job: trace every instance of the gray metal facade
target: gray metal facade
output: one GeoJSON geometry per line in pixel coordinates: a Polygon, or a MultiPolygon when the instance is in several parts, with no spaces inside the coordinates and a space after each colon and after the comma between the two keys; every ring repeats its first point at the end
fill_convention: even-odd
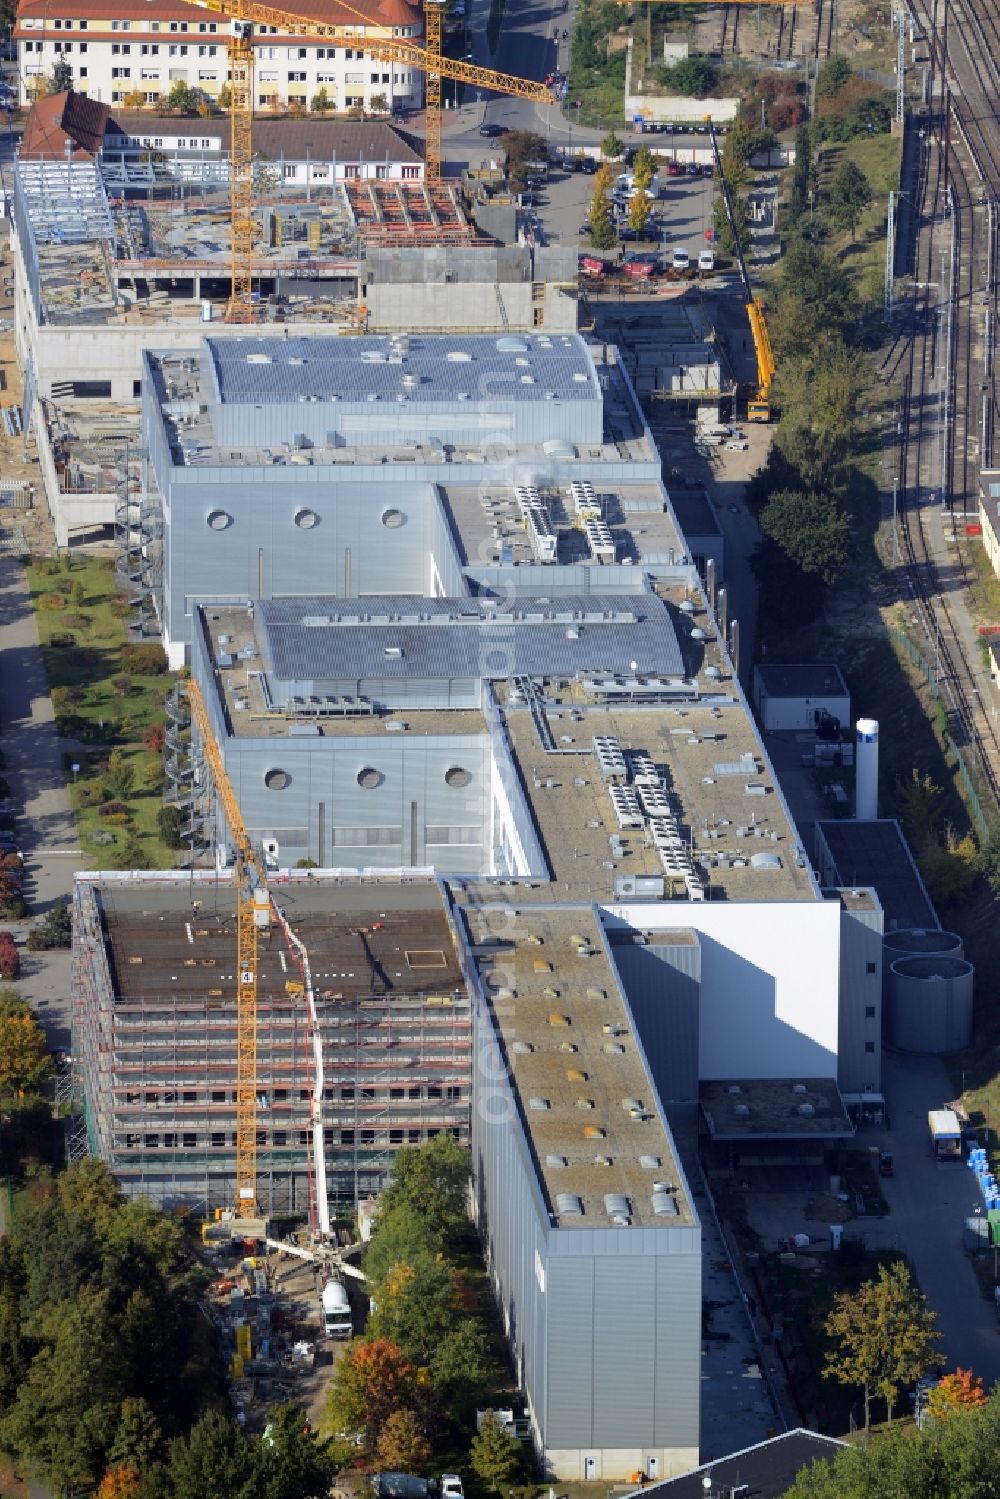
{"type": "Polygon", "coordinates": [[[701,1306],[701,1226],[669,1228],[556,1227],[534,1163],[532,1145],[505,1069],[487,1004],[480,993],[473,1000],[473,1033],[476,1101],[472,1129],[478,1218],[518,1380],[528,1400],[536,1442],[546,1462],[555,1453],[660,1448],[696,1449],[699,1441],[701,1306]]]}
{"type": "Polygon", "coordinates": [[[883,913],[876,900],[868,907],[842,906],[841,925],[838,1036],[838,1085],[842,1093],[878,1092],[881,1088],[882,1071],[883,943],[883,913]]]}

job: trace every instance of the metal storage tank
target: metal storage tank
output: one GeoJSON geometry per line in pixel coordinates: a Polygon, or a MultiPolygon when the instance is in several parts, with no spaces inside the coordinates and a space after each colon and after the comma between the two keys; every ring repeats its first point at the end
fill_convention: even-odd
{"type": "Polygon", "coordinates": [[[939,929],[910,928],[885,932],[883,941],[887,962],[892,963],[897,957],[943,955],[959,959],[964,958],[964,945],[961,935],[939,929]]]}
{"type": "Polygon", "coordinates": [[[855,820],[860,821],[875,821],[878,816],[878,749],[879,725],[877,720],[863,718],[856,722],[855,764],[856,770],[855,797],[855,820]]]}
{"type": "Polygon", "coordinates": [[[973,966],[964,960],[945,955],[896,958],[891,964],[889,983],[890,1007],[889,1033],[892,1044],[905,1051],[928,1054],[948,1052],[969,1047],[973,1033],[973,966]]]}

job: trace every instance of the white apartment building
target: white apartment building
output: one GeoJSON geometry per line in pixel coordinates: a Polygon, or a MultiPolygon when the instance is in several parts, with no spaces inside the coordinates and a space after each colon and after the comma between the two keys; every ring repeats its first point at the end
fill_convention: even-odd
{"type": "MultiPolygon", "coordinates": [[[[29,103],[60,58],[71,66],[74,89],[108,105],[164,105],[172,87],[179,82],[216,99],[228,80],[227,47],[229,20],[183,0],[123,0],[114,8],[105,0],[20,0],[14,30],[22,104],[29,103]]],[[[349,11],[332,0],[297,0],[295,11],[337,28],[336,38],[315,38],[276,26],[256,27],[255,106],[260,109],[300,106],[308,110],[317,94],[324,92],[329,110],[404,110],[422,105],[423,74],[409,65],[370,57],[363,44],[368,30],[416,42],[424,35],[421,12],[406,0],[357,0],[349,11]],[[355,10],[371,16],[368,27],[355,10]]]]}

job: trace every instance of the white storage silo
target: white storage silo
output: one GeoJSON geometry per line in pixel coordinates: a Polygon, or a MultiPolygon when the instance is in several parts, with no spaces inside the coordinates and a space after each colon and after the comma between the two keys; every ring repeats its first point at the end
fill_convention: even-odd
{"type": "Polygon", "coordinates": [[[856,774],[855,819],[859,821],[875,821],[878,815],[878,744],[879,726],[878,721],[865,718],[856,722],[856,745],[855,760],[856,774]]]}

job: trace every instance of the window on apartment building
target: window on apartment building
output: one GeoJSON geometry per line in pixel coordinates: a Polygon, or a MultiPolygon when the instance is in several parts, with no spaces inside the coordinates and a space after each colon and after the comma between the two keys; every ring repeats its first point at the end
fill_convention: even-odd
{"type": "Polygon", "coordinates": [[[376,1132],[372,1129],[365,1129],[361,1131],[361,1145],[374,1145],[376,1142],[376,1132]]]}
{"type": "Polygon", "coordinates": [[[80,79],[86,79],[88,75],[88,69],[85,65],[78,70],[80,79]]]}
{"type": "Polygon", "coordinates": [[[865,1015],[866,1019],[876,1019],[876,1006],[866,1006],[865,1011],[865,1015]]]}
{"type": "Polygon", "coordinates": [[[455,1085],[449,1085],[446,1089],[446,1097],[450,1100],[460,1100],[464,1094],[461,1086],[455,1085]]]}
{"type": "Polygon", "coordinates": [[[309,1097],[309,1090],[304,1088],[300,1088],[299,1093],[299,1097],[300,1101],[308,1101],[309,1097]]]}
{"type": "Polygon", "coordinates": [[[298,1144],[305,1147],[308,1143],[308,1131],[303,1129],[298,1131],[298,1144]]]}
{"type": "MultiPolygon", "coordinates": [[[[274,1102],[287,1101],[288,1095],[288,1090],[284,1088],[277,1088],[273,1090],[272,1098],[274,1102]]],[[[192,145],[196,144],[192,140],[192,145]]]]}
{"type": "Polygon", "coordinates": [[[422,1098],[423,1091],[421,1085],[414,1085],[409,1087],[408,1092],[408,1097],[411,1099],[418,1099],[422,1098]]]}
{"type": "Polygon", "coordinates": [[[312,176],[313,180],[325,180],[329,178],[330,170],[328,166],[313,166],[312,171],[312,176]]]}
{"type": "MultiPolygon", "coordinates": [[[[296,164],[288,164],[286,163],[283,168],[283,176],[284,180],[292,180],[296,177],[297,168],[296,164]]],[[[289,103],[293,102],[293,100],[302,96],[289,96],[289,103]]]]}
{"type": "Polygon", "coordinates": [[[257,1147],[263,1147],[267,1144],[266,1137],[266,1132],[262,1130],[257,1131],[255,1137],[257,1147]]]}
{"type": "Polygon", "coordinates": [[[865,1041],[865,1052],[872,1055],[875,1051],[875,1041],[865,1041]]]}
{"type": "Polygon", "coordinates": [[[78,28],[81,30],[88,30],[88,21],[85,19],[81,19],[78,23],[78,28]]]}
{"type": "Polygon", "coordinates": [[[147,1105],[158,1105],[159,1101],[159,1096],[158,1092],[154,1092],[146,1091],[144,1100],[147,1105]]]}
{"type": "Polygon", "coordinates": [[[401,172],[403,180],[410,180],[419,179],[420,175],[420,167],[412,165],[403,165],[401,172]]]}
{"type": "Polygon", "coordinates": [[[152,21],[149,28],[152,32],[158,32],[161,28],[159,21],[152,21]]]}
{"type": "Polygon", "coordinates": [[[353,1145],[355,1142],[355,1131],[352,1129],[341,1129],[341,1143],[344,1145],[353,1145]]]}
{"type": "Polygon", "coordinates": [[[362,1101],[376,1101],[376,1090],[372,1087],[363,1087],[360,1091],[360,1097],[362,1101]]]}
{"type": "Polygon", "coordinates": [[[399,1128],[391,1128],[389,1132],[389,1141],[390,1145],[401,1146],[404,1142],[404,1131],[399,1128]]]}
{"type": "Polygon", "coordinates": [[[226,1094],[225,1090],[213,1090],[211,1094],[211,1101],[214,1103],[226,1103],[226,1094]]]}
{"type": "Polygon", "coordinates": [[[431,1139],[435,1138],[442,1133],[441,1128],[429,1128],[427,1131],[427,1138],[431,1139]]]}
{"type": "Polygon", "coordinates": [[[173,1132],[166,1132],[163,1137],[163,1141],[164,1147],[169,1149],[176,1148],[178,1143],[178,1135],[173,1132]]]}
{"type": "Polygon", "coordinates": [[[443,1096],[443,1091],[441,1085],[428,1085],[427,1094],[428,1099],[441,1099],[443,1096]]]}
{"type": "Polygon", "coordinates": [[[453,1126],[451,1129],[451,1133],[454,1139],[461,1140],[462,1136],[462,1132],[461,1128],[457,1126],[453,1126]]]}
{"type": "Polygon", "coordinates": [[[389,1088],[389,1097],[394,1100],[397,1099],[402,1100],[405,1096],[405,1089],[402,1087],[394,1086],[389,1088]]]}
{"type": "Polygon", "coordinates": [[[164,1091],[164,1104],[175,1104],[177,1100],[177,1096],[176,1092],[172,1090],[164,1091]]]}
{"type": "Polygon", "coordinates": [[[197,1144],[197,1137],[196,1133],[190,1132],[186,1132],[182,1134],[182,1144],[183,1148],[190,1149],[196,1148],[197,1144]]]}
{"type": "Polygon", "coordinates": [[[289,83],[306,82],[306,73],[303,71],[290,71],[287,76],[288,81],[289,83]]]}
{"type": "Polygon", "coordinates": [[[193,1090],[187,1090],[182,1093],[182,1103],[195,1103],[197,1100],[197,1092],[193,1090]]]}
{"type": "Polygon", "coordinates": [[[421,1140],[421,1132],[419,1128],[412,1128],[408,1130],[408,1144],[419,1144],[421,1140]]]}
{"type": "Polygon", "coordinates": [[[354,1099],[355,1095],[355,1091],[353,1087],[341,1087],[341,1099],[350,1101],[354,1099]]]}
{"type": "Polygon", "coordinates": [[[282,1130],[280,1131],[275,1131],[273,1135],[273,1144],[276,1146],[287,1146],[287,1132],[282,1130]]]}
{"type": "Polygon", "coordinates": [[[225,1148],[225,1132],[212,1132],[210,1138],[211,1147],[214,1149],[221,1149],[225,1148]]]}
{"type": "Polygon", "coordinates": [[[158,1148],[160,1144],[160,1138],[158,1134],[154,1133],[149,1133],[144,1136],[144,1142],[145,1148],[150,1149],[158,1148]]]}
{"type": "Polygon", "coordinates": [[[84,54],[88,52],[88,43],[79,43],[79,53],[84,54]]]}
{"type": "Polygon", "coordinates": [[[140,1096],[138,1092],[134,1092],[126,1091],[125,1096],[125,1105],[136,1104],[140,1103],[140,1096]]]}

